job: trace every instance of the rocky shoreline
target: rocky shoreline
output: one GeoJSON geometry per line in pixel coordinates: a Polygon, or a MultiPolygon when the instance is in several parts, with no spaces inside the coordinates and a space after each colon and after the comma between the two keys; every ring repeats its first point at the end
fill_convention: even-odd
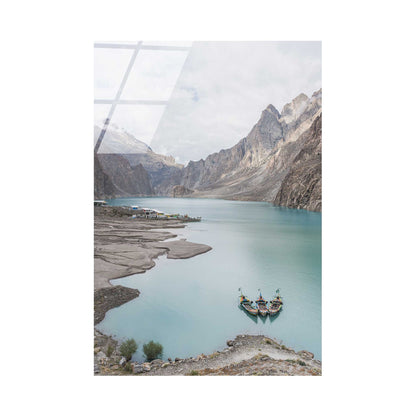
{"type": "Polygon", "coordinates": [[[192,375],[231,375],[244,376],[257,375],[280,376],[322,376],[321,362],[314,359],[314,355],[310,352],[302,350],[297,352],[278,341],[264,336],[240,335],[233,340],[227,341],[227,346],[221,351],[216,351],[209,355],[201,354],[196,357],[183,358],[169,358],[165,361],[158,359],[148,362],[141,363],[137,362],[126,362],[119,352],[119,344],[113,338],[95,330],[94,361],[94,375],[101,375],[174,376],[181,375],[185,376],[192,375]]]}

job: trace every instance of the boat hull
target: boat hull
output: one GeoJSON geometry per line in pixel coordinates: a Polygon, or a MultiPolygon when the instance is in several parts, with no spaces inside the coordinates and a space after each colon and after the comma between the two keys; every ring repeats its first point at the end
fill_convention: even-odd
{"type": "Polygon", "coordinates": [[[281,295],[277,296],[271,301],[269,309],[269,313],[272,317],[273,316],[279,313],[282,308],[283,304],[283,302],[280,296],[281,295]]]}
{"type": "Polygon", "coordinates": [[[258,310],[254,310],[246,308],[244,305],[242,305],[243,309],[248,313],[253,316],[257,316],[258,312],[258,310]]]}
{"type": "Polygon", "coordinates": [[[257,305],[259,310],[259,314],[263,317],[265,317],[269,312],[267,305],[267,303],[261,296],[256,302],[257,305]]]}
{"type": "Polygon", "coordinates": [[[251,304],[251,301],[244,296],[241,296],[240,299],[240,305],[245,311],[251,315],[256,316],[257,316],[258,312],[258,309],[254,308],[251,304]]]}
{"type": "Polygon", "coordinates": [[[278,314],[280,311],[282,307],[282,305],[281,305],[277,308],[269,308],[269,312],[270,316],[274,316],[278,314]]]}

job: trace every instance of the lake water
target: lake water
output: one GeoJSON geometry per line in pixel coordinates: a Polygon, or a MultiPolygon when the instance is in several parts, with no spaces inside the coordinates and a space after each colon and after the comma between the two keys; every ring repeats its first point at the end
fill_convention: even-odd
{"type": "Polygon", "coordinates": [[[136,205],[153,208],[169,213],[178,213],[203,217],[200,223],[190,223],[183,229],[170,230],[181,238],[186,238],[190,241],[209,245],[213,248],[210,252],[188,259],[169,259],[165,256],[156,260],[156,266],[147,272],[111,281],[113,283],[139,289],[141,293],[138,298],[108,312],[97,328],[120,339],[134,338],[140,347],[132,359],[143,362],[142,345],[151,340],[161,343],[164,348],[163,358],[188,357],[203,353],[208,354],[226,347],[226,341],[240,334],[263,334],[282,341],[286,345],[297,350],[305,349],[314,353],[316,359],[321,359],[321,214],[312,212],[276,207],[268,203],[218,200],[214,199],[148,198],[120,198],[107,201],[112,205],[136,205]],[[264,297],[269,300],[274,296],[275,290],[279,288],[284,303],[282,311],[273,319],[251,317],[239,308],[238,299],[240,286],[245,295],[252,300],[256,300],[259,287],[264,297]]]}

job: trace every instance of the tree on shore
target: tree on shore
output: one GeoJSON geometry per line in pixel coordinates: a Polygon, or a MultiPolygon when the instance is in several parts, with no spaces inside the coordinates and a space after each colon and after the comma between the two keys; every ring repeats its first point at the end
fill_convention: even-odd
{"type": "Polygon", "coordinates": [[[120,347],[120,353],[125,357],[127,361],[131,360],[132,356],[137,350],[138,346],[135,340],[131,338],[123,342],[120,347]]]}
{"type": "Polygon", "coordinates": [[[143,345],[143,351],[148,361],[151,361],[158,358],[162,356],[163,350],[163,346],[157,342],[151,341],[143,345]]]}

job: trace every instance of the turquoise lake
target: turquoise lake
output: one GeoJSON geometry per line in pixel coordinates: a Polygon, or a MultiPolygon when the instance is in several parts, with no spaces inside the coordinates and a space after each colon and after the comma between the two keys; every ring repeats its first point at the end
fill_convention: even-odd
{"type": "Polygon", "coordinates": [[[286,345],[297,350],[305,349],[314,353],[316,359],[321,359],[321,214],[312,212],[276,207],[268,203],[232,201],[209,199],[157,198],[120,198],[108,201],[110,205],[136,205],[160,210],[169,213],[179,213],[203,217],[200,223],[188,223],[184,229],[173,229],[169,231],[192,242],[207,244],[213,248],[210,252],[188,259],[167,259],[165,255],[156,260],[156,266],[145,273],[113,280],[112,283],[139,289],[141,293],[138,298],[108,312],[104,320],[97,325],[98,329],[119,339],[134,338],[139,346],[132,360],[143,361],[142,344],[152,340],[162,343],[164,350],[163,359],[179,357],[183,358],[203,353],[208,354],[226,347],[226,341],[240,334],[263,334],[282,341],[286,345]],[[257,297],[259,288],[266,299],[270,300],[278,287],[284,303],[282,310],[276,318],[253,318],[239,308],[238,299],[240,286],[245,295],[254,301],[257,297]]]}

